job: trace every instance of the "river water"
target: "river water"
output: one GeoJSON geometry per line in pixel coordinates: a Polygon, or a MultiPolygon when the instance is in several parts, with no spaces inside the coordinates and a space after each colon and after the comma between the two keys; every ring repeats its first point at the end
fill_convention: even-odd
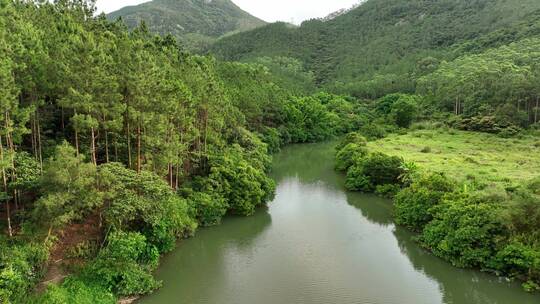
{"type": "Polygon", "coordinates": [[[138,303],[225,304],[285,304],[302,303],[325,304],[518,304],[540,304],[540,296],[525,293],[519,285],[478,271],[458,269],[423,250],[413,241],[413,234],[393,223],[391,202],[374,196],[346,192],[343,187],[344,177],[333,171],[333,145],[329,143],[289,146],[274,157],[273,175],[278,185],[275,199],[266,208],[247,218],[227,217],[220,226],[200,230],[195,238],[182,241],[174,252],[164,257],[162,264],[156,274],[165,286],[152,295],[142,298],[138,303]]]}

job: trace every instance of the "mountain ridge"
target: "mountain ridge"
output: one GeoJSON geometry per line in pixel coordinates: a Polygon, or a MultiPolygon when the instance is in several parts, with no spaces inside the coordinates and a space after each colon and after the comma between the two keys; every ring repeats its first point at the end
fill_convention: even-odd
{"type": "Polygon", "coordinates": [[[413,84],[398,88],[389,88],[396,83],[404,84],[411,81],[403,78],[418,72],[417,62],[432,58],[439,62],[443,60],[451,60],[460,54],[454,52],[453,46],[472,41],[490,33],[502,30],[523,19],[529,14],[540,9],[540,1],[532,0],[479,0],[475,1],[457,0],[368,0],[352,10],[326,21],[315,19],[303,22],[301,26],[296,28],[289,28],[280,23],[274,23],[252,30],[218,40],[211,48],[210,52],[219,58],[227,60],[249,61],[259,57],[292,57],[304,63],[308,69],[314,72],[319,83],[340,88],[336,90],[345,93],[355,93],[341,87],[355,83],[366,83],[370,81],[377,81],[388,88],[385,93],[393,91],[411,91],[413,84]]]}
{"type": "Polygon", "coordinates": [[[163,35],[172,34],[189,49],[196,50],[204,49],[218,38],[236,33],[253,29],[266,24],[266,22],[246,12],[229,0],[156,0],[133,6],[128,6],[107,15],[108,18],[113,20],[121,17],[130,29],[136,28],[143,20],[151,31],[163,35]]]}

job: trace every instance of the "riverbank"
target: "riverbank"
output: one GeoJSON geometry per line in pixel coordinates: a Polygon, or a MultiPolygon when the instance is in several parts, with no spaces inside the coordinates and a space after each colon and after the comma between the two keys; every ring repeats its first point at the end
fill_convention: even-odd
{"type": "Polygon", "coordinates": [[[524,289],[530,292],[540,290],[540,178],[536,169],[540,163],[538,156],[531,152],[538,149],[534,136],[506,139],[481,133],[463,132],[443,128],[427,131],[422,130],[393,136],[367,144],[360,135],[353,133],[347,136],[336,155],[336,167],[347,172],[346,187],[352,191],[375,192],[394,198],[395,222],[419,233],[418,240],[423,247],[457,267],[479,269],[522,281],[524,289]]]}
{"type": "Polygon", "coordinates": [[[184,240],[177,249],[163,258],[155,276],[164,283],[162,288],[138,301],[142,304],[158,304],[174,302],[236,304],[311,303],[315,304],[364,302],[398,304],[435,304],[458,303],[463,304],[512,303],[534,304],[540,300],[537,296],[523,292],[518,283],[501,280],[489,274],[456,268],[422,249],[414,240],[414,234],[393,223],[391,201],[377,196],[345,191],[344,176],[333,170],[333,156],[335,143],[320,143],[288,146],[274,156],[272,176],[277,185],[276,196],[265,208],[260,208],[251,218],[226,217],[220,226],[201,229],[195,238],[184,240]]]}

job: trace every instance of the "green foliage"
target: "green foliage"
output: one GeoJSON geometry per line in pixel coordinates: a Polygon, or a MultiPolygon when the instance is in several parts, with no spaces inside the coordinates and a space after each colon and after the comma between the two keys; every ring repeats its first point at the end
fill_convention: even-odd
{"type": "Polygon", "coordinates": [[[119,296],[138,295],[146,294],[158,288],[161,284],[152,277],[151,271],[157,267],[159,259],[159,252],[157,248],[149,243],[144,235],[136,232],[129,233],[123,232],[113,232],[108,235],[107,246],[101,250],[96,260],[91,263],[83,273],[85,280],[98,283],[109,291],[119,296]]]}
{"type": "Polygon", "coordinates": [[[481,200],[466,194],[458,194],[447,198],[438,205],[434,207],[432,211],[434,219],[426,225],[421,236],[421,241],[424,246],[432,250],[434,254],[447,260],[459,267],[484,267],[490,263],[497,250],[499,242],[506,232],[499,212],[500,207],[492,202],[481,200]]]}
{"type": "Polygon", "coordinates": [[[418,231],[422,230],[424,226],[433,220],[432,207],[436,206],[441,202],[445,195],[454,191],[454,183],[443,174],[435,173],[430,174],[423,174],[416,178],[410,186],[400,191],[396,196],[394,200],[394,212],[396,223],[406,226],[418,231]]]}
{"type": "Polygon", "coordinates": [[[194,233],[197,225],[194,220],[189,216],[188,205],[186,201],[175,194],[166,183],[158,176],[149,172],[143,172],[139,174],[116,163],[110,163],[100,167],[101,184],[106,194],[108,203],[104,215],[106,223],[116,230],[123,231],[140,231],[149,243],[156,247],[159,253],[171,251],[175,246],[176,240],[180,237],[186,237],[194,233]]]}
{"type": "Polygon", "coordinates": [[[367,142],[365,138],[357,132],[350,132],[352,133],[347,133],[344,137],[336,147],[335,149],[339,152],[341,150],[346,146],[350,144],[355,144],[361,147],[366,146],[367,142]]]}
{"type": "Polygon", "coordinates": [[[525,289],[531,292],[539,289],[540,275],[540,248],[524,244],[520,242],[515,241],[505,246],[501,251],[496,254],[494,265],[497,270],[514,277],[525,279],[526,283],[524,285],[525,289]]]}
{"type": "Polygon", "coordinates": [[[61,285],[49,285],[44,294],[39,296],[38,298],[32,301],[32,303],[39,304],[60,304],[69,303],[92,304],[112,304],[117,303],[116,298],[113,294],[105,288],[94,282],[92,283],[82,280],[78,277],[67,277],[61,285]]]}
{"type": "Polygon", "coordinates": [[[43,274],[44,264],[48,258],[48,248],[42,244],[32,243],[17,243],[6,239],[0,236],[0,302],[5,303],[15,303],[23,301],[31,288],[36,284],[43,274]]]}
{"type": "Polygon", "coordinates": [[[360,159],[361,159],[367,155],[367,149],[363,146],[361,144],[353,143],[349,143],[344,147],[336,153],[335,166],[336,170],[341,171],[346,171],[360,159]]]}
{"type": "Polygon", "coordinates": [[[399,127],[406,128],[410,127],[412,123],[416,116],[417,107],[414,98],[401,98],[393,104],[392,107],[391,115],[395,124],[399,127]]]}
{"type": "Polygon", "coordinates": [[[377,186],[401,184],[400,178],[405,172],[403,159],[395,156],[390,156],[380,153],[373,153],[363,158],[356,159],[353,165],[348,169],[347,174],[346,186],[348,190],[367,192],[374,192],[377,186]]]}
{"type": "Polygon", "coordinates": [[[269,154],[270,153],[275,153],[280,151],[281,147],[283,144],[283,140],[281,137],[281,133],[276,128],[266,127],[264,128],[263,128],[262,132],[259,136],[263,142],[267,145],[269,154]]]}
{"type": "Polygon", "coordinates": [[[224,198],[218,195],[214,194],[210,194],[202,192],[192,192],[187,199],[190,206],[193,210],[194,216],[202,226],[209,226],[216,225],[220,223],[222,218],[226,213],[228,209],[228,205],[224,198]]]}
{"type": "Polygon", "coordinates": [[[331,137],[338,133],[336,129],[339,122],[339,117],[328,110],[317,98],[311,97],[293,97],[285,106],[285,118],[287,131],[290,135],[291,141],[299,143],[320,141],[331,137]]]}
{"type": "Polygon", "coordinates": [[[468,130],[485,131],[497,133],[509,127],[525,127],[536,122],[538,118],[533,110],[536,105],[540,87],[536,85],[539,75],[536,71],[540,57],[539,47],[540,43],[538,38],[517,41],[508,45],[486,51],[482,53],[463,56],[451,62],[443,62],[437,70],[419,80],[419,92],[426,94],[440,108],[446,110],[453,110],[454,114],[463,115],[467,120],[460,123],[468,130]]]}
{"type": "Polygon", "coordinates": [[[228,205],[231,212],[235,214],[244,215],[251,215],[255,212],[255,208],[263,204],[273,196],[275,188],[275,184],[272,179],[266,176],[264,171],[258,168],[254,167],[248,162],[243,154],[243,149],[238,146],[233,146],[223,155],[217,155],[210,158],[210,172],[205,183],[205,188],[212,193],[218,194],[224,198],[228,205]]]}
{"type": "Polygon", "coordinates": [[[339,93],[351,94],[358,97],[375,99],[390,93],[401,92],[414,92],[416,79],[431,72],[439,66],[439,62],[452,59],[467,52],[476,52],[538,34],[538,13],[531,14],[540,9],[540,2],[533,0],[510,2],[503,0],[460,1],[387,0],[383,1],[368,1],[347,13],[327,21],[313,20],[304,22],[299,28],[283,23],[270,24],[254,30],[226,37],[214,44],[210,50],[219,57],[231,60],[248,60],[258,57],[293,57],[303,62],[308,70],[312,70],[318,82],[323,84],[339,93]]]}
{"type": "Polygon", "coordinates": [[[65,142],[63,144],[56,147],[54,154],[46,163],[40,185],[44,194],[35,204],[34,217],[44,223],[49,223],[51,228],[58,227],[71,221],[77,219],[81,219],[85,213],[101,205],[101,193],[96,189],[97,181],[97,171],[94,165],[84,162],[83,156],[77,156],[75,149],[65,142]]]}

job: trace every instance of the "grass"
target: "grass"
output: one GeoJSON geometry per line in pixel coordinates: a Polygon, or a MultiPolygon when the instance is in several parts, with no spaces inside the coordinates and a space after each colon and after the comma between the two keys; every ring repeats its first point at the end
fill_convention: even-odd
{"type": "Polygon", "coordinates": [[[491,134],[460,131],[450,129],[438,129],[434,130],[418,130],[402,135],[393,134],[386,138],[367,144],[370,150],[403,157],[408,162],[414,162],[422,170],[442,172],[459,181],[474,180],[491,184],[502,184],[506,185],[528,181],[540,175],[540,147],[537,136],[525,136],[521,138],[511,138],[507,139],[491,134]]]}

